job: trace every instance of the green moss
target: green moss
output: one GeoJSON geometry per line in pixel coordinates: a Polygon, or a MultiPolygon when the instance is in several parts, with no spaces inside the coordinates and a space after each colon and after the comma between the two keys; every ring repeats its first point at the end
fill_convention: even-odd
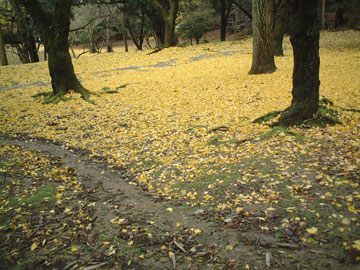
{"type": "Polygon", "coordinates": [[[282,111],[273,111],[271,112],[270,112],[254,120],[253,123],[261,124],[264,123],[268,122],[273,119],[277,117],[281,112],[282,111]]]}

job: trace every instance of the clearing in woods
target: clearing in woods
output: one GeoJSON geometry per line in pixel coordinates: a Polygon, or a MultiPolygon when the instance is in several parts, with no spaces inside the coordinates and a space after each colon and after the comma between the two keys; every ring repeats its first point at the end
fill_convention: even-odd
{"type": "Polygon", "coordinates": [[[285,109],[291,100],[292,53],[289,41],[285,41],[285,56],[276,58],[277,71],[269,75],[248,75],[251,63],[251,40],[206,44],[181,48],[170,48],[148,56],[146,52],[117,53],[97,55],[85,55],[74,61],[75,69],[85,87],[99,95],[93,97],[96,105],[82,101],[77,94],[68,94],[69,100],[55,105],[42,105],[31,96],[51,89],[45,63],[17,66],[0,67],[0,198],[0,269],[289,269],[358,269],[360,257],[359,186],[360,149],[359,136],[360,35],[356,31],[341,32],[322,32],[321,37],[321,68],[320,72],[323,112],[342,123],[332,126],[318,126],[313,123],[287,129],[272,128],[265,124],[256,124],[251,121],[268,112],[285,109]]]}

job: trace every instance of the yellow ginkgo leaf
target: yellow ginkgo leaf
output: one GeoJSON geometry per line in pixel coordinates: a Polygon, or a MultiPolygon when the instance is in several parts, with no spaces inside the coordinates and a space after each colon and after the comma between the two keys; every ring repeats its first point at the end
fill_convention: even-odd
{"type": "Polygon", "coordinates": [[[314,227],[311,228],[305,230],[307,231],[307,232],[312,235],[317,235],[318,229],[314,227]]]}
{"type": "Polygon", "coordinates": [[[31,246],[30,250],[33,251],[38,247],[38,245],[35,241],[31,246]]]}
{"type": "Polygon", "coordinates": [[[352,243],[355,243],[351,246],[354,248],[360,251],[360,240],[356,240],[352,243]]]}
{"type": "Polygon", "coordinates": [[[78,248],[76,246],[72,246],[71,251],[74,252],[78,251],[78,248]]]}

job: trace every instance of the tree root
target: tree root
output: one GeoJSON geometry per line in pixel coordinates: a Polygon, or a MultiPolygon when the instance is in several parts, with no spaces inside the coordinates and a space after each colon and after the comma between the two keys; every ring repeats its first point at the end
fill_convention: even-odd
{"type": "Polygon", "coordinates": [[[270,112],[254,120],[252,123],[263,124],[261,123],[267,122],[277,117],[281,112],[282,111],[274,111],[270,112]]]}
{"type": "MultiPolygon", "coordinates": [[[[31,97],[36,98],[43,98],[42,103],[43,104],[56,104],[60,102],[60,101],[64,101],[65,102],[70,100],[74,97],[70,96],[71,97],[65,97],[65,95],[69,92],[61,91],[57,93],[51,92],[41,92],[31,97]]],[[[98,95],[94,93],[93,93],[82,87],[82,88],[76,90],[75,92],[81,94],[81,98],[85,100],[85,101],[95,105],[95,101],[90,100],[90,95],[98,95]]]]}

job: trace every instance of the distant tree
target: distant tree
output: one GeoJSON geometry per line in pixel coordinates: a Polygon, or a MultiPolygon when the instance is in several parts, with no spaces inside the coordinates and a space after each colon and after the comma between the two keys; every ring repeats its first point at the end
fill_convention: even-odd
{"type": "Polygon", "coordinates": [[[312,118],[317,111],[319,106],[319,84],[320,86],[319,73],[320,60],[319,53],[319,30],[318,7],[319,0],[291,0],[291,6],[292,20],[293,28],[291,32],[290,40],[293,47],[294,58],[293,81],[292,97],[291,106],[284,111],[279,120],[279,125],[286,125],[299,124],[304,120],[312,118]]]}
{"type": "Polygon", "coordinates": [[[171,46],[175,46],[177,43],[177,39],[175,33],[175,29],[177,16],[179,9],[179,4],[180,0],[174,0],[164,1],[162,5],[158,0],[149,0],[158,11],[159,11],[165,23],[165,32],[164,43],[163,43],[165,47],[171,46]]]}
{"type": "Polygon", "coordinates": [[[180,17],[179,22],[178,32],[185,38],[190,40],[191,45],[194,38],[197,44],[199,44],[201,38],[204,34],[209,28],[211,19],[214,12],[210,6],[205,2],[188,1],[183,4],[182,13],[180,17]]]}
{"type": "Polygon", "coordinates": [[[322,30],[326,29],[326,0],[321,0],[321,3],[318,4],[321,4],[321,29],[324,29],[322,30]]]}
{"type": "Polygon", "coordinates": [[[232,6],[234,2],[234,0],[212,0],[212,5],[215,10],[220,13],[220,41],[224,41],[226,40],[227,24],[232,6]]]}
{"type": "Polygon", "coordinates": [[[43,102],[47,103],[52,102],[62,97],[70,90],[80,93],[85,100],[89,100],[90,92],[84,88],[76,77],[69,52],[69,43],[68,41],[70,26],[71,9],[73,1],[71,0],[56,0],[52,9],[48,10],[37,0],[13,0],[18,4],[24,6],[39,30],[43,40],[46,50],[48,53],[48,64],[53,92],[54,93],[43,102]]]}
{"type": "Polygon", "coordinates": [[[274,41],[273,46],[274,44],[274,54],[277,56],[283,56],[283,39],[286,29],[287,23],[288,23],[290,8],[290,0],[276,0],[276,9],[274,33],[273,35],[274,41]]]}
{"type": "Polygon", "coordinates": [[[3,38],[2,26],[0,22],[0,55],[1,65],[4,66],[4,65],[8,65],[8,62],[5,48],[5,44],[3,38]]]}
{"type": "Polygon", "coordinates": [[[233,0],[222,0],[220,1],[221,5],[221,22],[220,41],[225,41],[226,39],[226,35],[227,23],[231,9],[233,2],[233,0]]]}
{"type": "Polygon", "coordinates": [[[20,38],[20,42],[17,46],[20,59],[22,63],[39,62],[39,57],[37,52],[36,41],[31,28],[30,20],[24,10],[23,7],[13,0],[10,0],[17,27],[17,34],[20,38]]]}
{"type": "Polygon", "coordinates": [[[252,12],[253,20],[252,24],[253,28],[253,46],[252,67],[248,74],[254,74],[271,73],[276,70],[274,59],[273,36],[273,6],[272,1],[266,0],[253,0],[252,7],[252,12]]]}

